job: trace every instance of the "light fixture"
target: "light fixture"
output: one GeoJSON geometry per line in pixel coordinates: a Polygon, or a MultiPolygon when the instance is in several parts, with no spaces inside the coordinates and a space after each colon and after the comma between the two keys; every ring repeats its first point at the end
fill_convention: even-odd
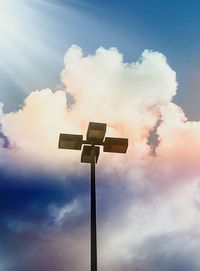
{"type": "Polygon", "coordinates": [[[83,144],[84,144],[81,156],[81,162],[86,163],[91,163],[91,271],[97,271],[97,246],[96,223],[96,191],[95,170],[95,164],[97,163],[100,151],[100,147],[98,146],[103,146],[103,151],[105,152],[126,153],[128,146],[128,138],[122,138],[106,137],[104,141],[106,130],[106,123],[100,123],[90,122],[87,131],[86,140],[83,140],[83,135],[60,134],[58,147],[62,149],[68,149],[81,150],[83,144]]]}
{"type": "Polygon", "coordinates": [[[83,136],[81,135],[65,134],[60,134],[58,146],[58,148],[65,149],[81,150],[83,140],[83,136]]]}
{"type": "MultiPolygon", "coordinates": [[[[91,146],[84,145],[81,156],[81,162],[84,163],[92,163],[93,159],[92,152],[93,147],[91,146]]],[[[94,151],[95,163],[97,163],[100,151],[100,147],[95,146],[94,151]]]]}
{"type": "Polygon", "coordinates": [[[104,123],[100,123],[90,122],[88,127],[86,139],[88,143],[95,144],[99,144],[103,143],[103,141],[106,131],[106,124],[104,123]]]}
{"type": "Polygon", "coordinates": [[[126,138],[118,138],[110,137],[106,137],[104,143],[103,147],[104,145],[103,151],[106,152],[122,153],[126,153],[128,146],[128,139],[126,138]]]}

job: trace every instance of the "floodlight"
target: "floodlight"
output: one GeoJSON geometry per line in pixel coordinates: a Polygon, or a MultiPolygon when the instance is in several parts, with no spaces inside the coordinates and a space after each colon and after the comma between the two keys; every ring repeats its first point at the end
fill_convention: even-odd
{"type": "Polygon", "coordinates": [[[89,143],[98,144],[102,144],[103,142],[104,137],[106,132],[106,124],[104,123],[100,123],[90,122],[88,127],[87,134],[87,142],[89,143]]]}
{"type": "Polygon", "coordinates": [[[96,164],[97,163],[99,155],[100,149],[99,147],[95,147],[85,145],[83,148],[81,156],[81,162],[84,163],[92,163],[93,161],[94,159],[96,164]],[[92,149],[94,148],[94,157],[92,157],[92,149]]]}
{"type": "Polygon", "coordinates": [[[128,139],[126,138],[120,138],[106,137],[104,143],[104,152],[109,152],[122,153],[126,153],[128,145],[128,139]]]}
{"type": "Polygon", "coordinates": [[[80,150],[82,146],[83,138],[83,136],[81,135],[65,134],[60,134],[58,147],[62,149],[67,149],[80,150]]]}

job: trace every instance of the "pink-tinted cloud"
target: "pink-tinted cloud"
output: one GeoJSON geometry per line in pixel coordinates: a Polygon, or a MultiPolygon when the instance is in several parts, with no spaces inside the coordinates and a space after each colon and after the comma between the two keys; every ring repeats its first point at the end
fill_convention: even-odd
{"type": "MultiPolygon", "coordinates": [[[[132,162],[149,155],[150,149],[148,142],[149,133],[152,128],[157,122],[160,116],[160,109],[161,105],[167,105],[175,94],[177,85],[175,73],[168,65],[165,57],[161,54],[157,52],[145,51],[137,62],[129,63],[124,63],[122,54],[115,48],[108,49],[100,48],[92,55],[84,56],[80,48],[76,46],[72,46],[65,55],[65,67],[61,74],[62,81],[67,91],[73,95],[75,103],[68,109],[65,91],[59,91],[53,92],[49,89],[33,92],[25,99],[23,108],[17,111],[6,114],[2,114],[2,131],[7,136],[14,148],[1,150],[4,161],[13,168],[19,168],[33,171],[34,170],[54,171],[64,175],[68,174],[74,171],[73,161],[78,161],[79,152],[71,152],[58,150],[57,145],[58,137],[60,132],[85,134],[89,121],[106,122],[108,125],[107,135],[128,137],[130,144],[128,153],[121,161],[121,156],[111,158],[111,164],[113,167],[120,162],[122,168],[132,167],[132,162]]],[[[110,160],[110,156],[104,155],[104,159],[101,159],[103,165],[103,160],[110,160]]]]}
{"type": "MultiPolygon", "coordinates": [[[[102,153],[98,163],[98,173],[102,180],[115,179],[116,183],[123,182],[130,192],[129,196],[123,202],[122,206],[117,206],[110,217],[100,223],[99,240],[100,251],[99,256],[102,270],[121,270],[125,268],[131,270],[130,263],[135,260],[133,267],[144,270],[136,264],[141,261],[139,251],[141,247],[145,249],[148,242],[156,236],[166,236],[170,233],[181,233],[192,232],[198,235],[199,217],[195,202],[199,193],[198,186],[200,171],[198,164],[200,153],[200,123],[188,121],[182,109],[171,101],[176,92],[177,85],[175,72],[169,66],[166,59],[161,53],[145,50],[140,59],[132,63],[124,63],[122,54],[115,48],[108,49],[100,48],[92,55],[85,56],[80,48],[76,46],[72,46],[65,55],[65,66],[61,75],[61,80],[64,86],[63,90],[54,92],[49,89],[34,91],[25,99],[23,107],[16,112],[1,113],[1,122],[3,134],[8,137],[12,148],[3,148],[3,138],[1,143],[0,156],[0,164],[2,168],[8,168],[20,175],[29,172],[44,172],[58,176],[62,179],[70,175],[84,175],[88,166],[79,163],[81,152],[61,150],[57,148],[59,133],[72,133],[85,134],[89,121],[104,122],[108,124],[107,135],[125,137],[129,137],[129,148],[126,155],[102,153]],[[156,125],[159,143],[155,151],[156,155],[152,156],[151,148],[148,142],[149,134],[156,125]],[[74,96],[75,103],[67,108],[67,92],[74,96]]],[[[66,250],[69,243],[72,248],[72,265],[79,269],[79,264],[83,260],[81,254],[75,251],[74,241],[64,241],[61,237],[55,245],[58,251],[66,250]]],[[[63,225],[69,210],[65,207],[54,206],[52,210],[58,225],[63,225]]],[[[143,262],[147,263],[152,254],[148,252],[143,262]]],[[[82,230],[78,231],[81,240],[86,241],[82,234],[82,230]]],[[[174,245],[170,243],[165,250],[170,250],[174,245]]],[[[82,242],[80,252],[85,248],[82,242]]],[[[196,243],[191,251],[198,247],[196,243]]],[[[81,205],[78,200],[76,207],[81,205]]],[[[80,211],[75,208],[77,215],[80,211]]]]}

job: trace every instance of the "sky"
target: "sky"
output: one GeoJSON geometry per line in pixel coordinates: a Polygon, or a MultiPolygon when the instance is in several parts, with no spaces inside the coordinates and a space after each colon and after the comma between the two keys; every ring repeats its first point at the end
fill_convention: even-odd
{"type": "Polygon", "coordinates": [[[85,134],[90,121],[107,123],[106,136],[123,137],[128,138],[129,146],[126,154],[112,154],[101,152],[97,167],[97,202],[98,270],[157,271],[200,271],[199,251],[200,199],[200,139],[199,76],[200,68],[199,1],[128,0],[124,1],[41,0],[0,0],[0,271],[28,271],[45,270],[74,271],[90,269],[90,179],[89,165],[80,163],[80,151],[58,150],[59,133],[85,134]]]}

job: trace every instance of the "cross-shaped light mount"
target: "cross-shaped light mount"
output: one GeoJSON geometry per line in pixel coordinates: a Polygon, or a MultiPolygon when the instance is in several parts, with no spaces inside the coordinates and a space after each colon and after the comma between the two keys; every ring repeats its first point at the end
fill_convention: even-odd
{"type": "Polygon", "coordinates": [[[103,151],[105,152],[122,153],[126,153],[128,146],[128,140],[127,138],[105,137],[106,129],[106,124],[102,123],[90,122],[88,128],[86,136],[86,140],[83,140],[83,135],[65,134],[61,133],[59,139],[58,147],[62,149],[65,149],[82,150],[81,158],[81,162],[86,163],[91,163],[92,161],[92,150],[94,151],[95,155],[95,162],[97,163],[100,151],[100,146],[103,146],[103,151]],[[83,146],[83,150],[82,148],[82,144],[83,146]]]}

